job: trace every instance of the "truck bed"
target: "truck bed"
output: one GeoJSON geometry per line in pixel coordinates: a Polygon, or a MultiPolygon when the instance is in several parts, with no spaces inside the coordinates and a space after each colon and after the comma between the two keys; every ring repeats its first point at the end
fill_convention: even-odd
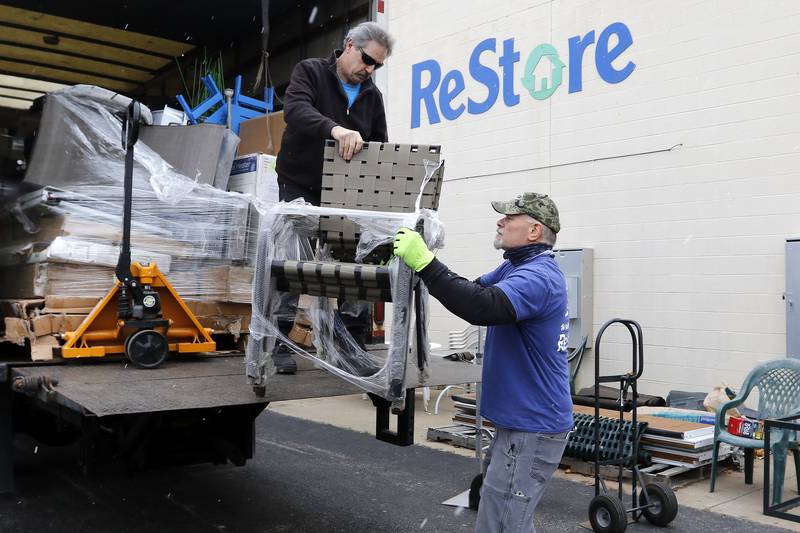
{"type": "MultiPolygon", "coordinates": [[[[258,397],[246,380],[243,354],[216,354],[175,356],[156,369],[142,369],[126,363],[125,359],[64,360],[42,363],[0,361],[0,493],[13,491],[14,432],[23,431],[43,442],[79,442],[79,462],[86,476],[93,477],[98,464],[112,461],[125,463],[130,470],[208,462],[242,465],[253,456],[255,445],[255,419],[271,401],[337,396],[358,393],[362,389],[299,358],[298,371],[295,375],[275,375],[268,380],[265,398],[258,397]]],[[[376,438],[403,446],[413,444],[414,403],[412,390],[419,387],[416,368],[409,365],[407,375],[406,409],[397,415],[396,431],[390,428],[390,402],[374,396],[372,400],[376,408],[376,438]]],[[[480,367],[469,363],[452,362],[436,357],[431,361],[429,386],[480,381],[480,367]]]]}
{"type": "MultiPolygon", "coordinates": [[[[257,398],[245,377],[244,358],[240,353],[231,355],[183,356],[167,361],[160,368],[148,370],[137,368],[122,360],[98,361],[72,361],[24,366],[11,366],[11,378],[20,377],[32,378],[45,377],[57,379],[58,383],[49,401],[79,412],[100,417],[115,415],[268,403],[274,401],[336,396],[358,393],[361,389],[321,369],[312,367],[308,362],[300,360],[297,375],[274,375],[268,381],[266,397],[257,398]]],[[[471,364],[447,361],[434,356],[430,366],[430,379],[424,384],[428,386],[455,384],[480,381],[480,367],[471,364]]],[[[419,387],[415,369],[409,367],[407,388],[419,387]]],[[[44,390],[37,393],[38,400],[46,401],[44,390]]]]}

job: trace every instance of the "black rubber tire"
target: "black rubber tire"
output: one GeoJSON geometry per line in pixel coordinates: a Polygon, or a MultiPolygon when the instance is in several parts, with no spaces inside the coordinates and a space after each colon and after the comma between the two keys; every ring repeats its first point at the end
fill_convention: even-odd
{"type": "Polygon", "coordinates": [[[124,353],[127,358],[128,350],[128,344],[131,339],[139,330],[137,330],[126,337],[124,341],[124,353]]]}
{"type": "Polygon", "coordinates": [[[600,533],[623,533],[627,527],[627,515],[624,507],[622,503],[617,497],[605,494],[601,494],[594,497],[590,503],[589,510],[589,519],[594,531],[600,533]]]}
{"type": "Polygon", "coordinates": [[[480,500],[480,491],[482,486],[483,478],[483,474],[477,474],[473,479],[470,485],[469,494],[468,496],[469,506],[470,509],[477,510],[479,506],[480,500]]]}
{"type": "Polygon", "coordinates": [[[155,368],[161,365],[167,357],[169,349],[168,341],[163,334],[153,330],[141,330],[129,336],[125,343],[125,354],[129,361],[139,367],[149,369],[155,368]]]}
{"type": "MultiPolygon", "coordinates": [[[[678,512],[678,502],[673,490],[664,483],[655,482],[646,485],[644,489],[649,497],[651,506],[642,510],[643,514],[648,522],[654,525],[663,527],[666,526],[674,520],[678,512]]],[[[639,502],[640,506],[646,505],[645,491],[641,491],[639,498],[639,502]]]]}

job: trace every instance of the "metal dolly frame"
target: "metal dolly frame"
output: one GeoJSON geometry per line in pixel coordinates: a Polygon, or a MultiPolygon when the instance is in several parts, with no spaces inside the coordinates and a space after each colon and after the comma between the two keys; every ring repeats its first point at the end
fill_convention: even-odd
{"type": "Polygon", "coordinates": [[[589,504],[589,518],[593,531],[605,533],[623,533],[627,527],[629,514],[635,522],[643,516],[653,525],[666,526],[677,516],[678,504],[674,492],[668,485],[659,482],[646,484],[642,473],[638,467],[639,439],[637,435],[633,435],[630,454],[625,455],[625,433],[619,432],[618,458],[601,460],[601,450],[599,390],[601,383],[619,383],[619,423],[621,428],[624,422],[623,406],[629,391],[634,405],[632,413],[632,426],[637,428],[637,412],[636,405],[638,398],[637,382],[643,372],[643,339],[641,327],[635,320],[614,318],[606,322],[598,332],[595,343],[595,385],[594,449],[595,495],[589,504]],[[601,339],[605,331],[613,324],[622,324],[630,333],[632,345],[632,369],[624,374],[600,376],[601,339]],[[601,466],[617,466],[618,470],[616,496],[609,490],[601,473],[601,466]],[[631,507],[626,509],[623,503],[623,472],[625,468],[631,469],[631,507]],[[637,490],[637,482],[642,490],[637,490]]]}

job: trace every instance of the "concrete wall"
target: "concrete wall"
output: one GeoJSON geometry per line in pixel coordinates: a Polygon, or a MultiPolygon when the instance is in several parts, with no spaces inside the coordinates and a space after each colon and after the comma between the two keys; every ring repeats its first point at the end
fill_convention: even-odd
{"type": "MultiPolygon", "coordinates": [[[[639,320],[644,329],[646,368],[640,391],[665,395],[670,389],[707,390],[722,381],[738,387],[748,370],[760,361],[785,356],[784,271],[784,238],[800,234],[800,83],[800,3],[788,1],[761,4],[743,1],[585,2],[404,0],[389,2],[389,28],[399,41],[387,68],[391,95],[388,105],[390,138],[398,142],[442,143],[447,165],[440,214],[448,229],[446,248],[438,256],[456,272],[472,278],[494,267],[502,258],[491,246],[496,218],[488,203],[527,191],[550,193],[560,207],[562,226],[558,246],[594,248],[594,332],[607,319],[618,316],[639,320]],[[411,65],[434,58],[445,72],[456,68],[464,74],[467,89],[453,100],[453,106],[486,97],[488,90],[470,78],[468,66],[474,45],[491,36],[497,39],[498,53],[483,53],[480,62],[497,70],[503,40],[513,38],[520,57],[513,70],[519,105],[506,106],[501,95],[489,111],[431,125],[424,112],[419,128],[411,128],[411,65]],[[612,85],[600,78],[594,64],[595,45],[587,47],[583,60],[583,91],[568,93],[568,38],[595,30],[596,35],[617,20],[629,28],[634,42],[613,64],[620,69],[630,60],[636,68],[626,80],[612,85]],[[565,63],[564,84],[547,100],[534,100],[520,82],[529,52],[541,43],[552,43],[565,63]]],[[[609,373],[627,370],[630,352],[626,338],[611,331],[604,340],[602,367],[609,373]]],[[[446,342],[446,332],[465,325],[436,304],[432,308],[433,341],[446,342]]],[[[578,384],[590,384],[594,352],[589,352],[578,384]]]]}

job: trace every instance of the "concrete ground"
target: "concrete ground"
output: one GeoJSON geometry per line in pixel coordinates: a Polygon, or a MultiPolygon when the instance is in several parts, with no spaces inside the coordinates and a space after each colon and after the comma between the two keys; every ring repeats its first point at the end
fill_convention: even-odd
{"type": "MultiPolygon", "coordinates": [[[[472,532],[474,525],[475,511],[441,505],[442,501],[464,490],[478,468],[471,452],[425,441],[427,426],[447,425],[451,414],[427,415],[419,398],[416,421],[418,446],[398,447],[377,441],[372,434],[374,415],[370,402],[357,396],[276,403],[257,419],[256,456],[243,467],[205,465],[148,471],[129,475],[113,465],[100,468],[96,481],[88,481],[78,472],[76,447],[54,448],[38,445],[23,437],[17,439],[16,494],[0,497],[0,533],[59,533],[64,531],[85,533],[172,532],[337,532],[356,533],[389,532],[472,532]]],[[[758,484],[748,491],[736,474],[721,477],[719,492],[708,496],[705,482],[678,490],[681,509],[667,531],[706,532],[781,533],[790,523],[766,521],[756,511],[758,484]]],[[[535,517],[538,532],[586,532],[587,508],[594,492],[587,477],[558,473],[545,494],[535,517]]],[[[660,531],[644,522],[629,526],[628,531],[660,531]]]]}
{"type": "MultiPolygon", "coordinates": [[[[688,507],[789,530],[800,531],[800,524],[763,514],[763,460],[756,458],[753,485],[744,484],[744,473],[733,468],[728,468],[718,474],[715,492],[709,494],[709,480],[680,480],[676,492],[681,507],[688,507]]],[[[374,434],[374,416],[371,402],[362,395],[274,403],[268,408],[274,412],[349,429],[360,432],[374,434]]],[[[452,424],[453,408],[449,397],[442,398],[438,415],[434,414],[434,403],[440,391],[432,390],[426,409],[422,393],[418,391],[415,427],[415,444],[474,459],[474,451],[444,443],[427,441],[427,428],[452,424]]],[[[797,487],[793,464],[790,457],[786,468],[784,498],[788,499],[798,494],[791,490],[797,487]]],[[[594,482],[592,477],[559,470],[556,475],[560,479],[590,485],[594,482]]],[[[477,473],[477,461],[473,467],[477,473]]],[[[800,509],[793,511],[800,514],[800,509]]]]}

